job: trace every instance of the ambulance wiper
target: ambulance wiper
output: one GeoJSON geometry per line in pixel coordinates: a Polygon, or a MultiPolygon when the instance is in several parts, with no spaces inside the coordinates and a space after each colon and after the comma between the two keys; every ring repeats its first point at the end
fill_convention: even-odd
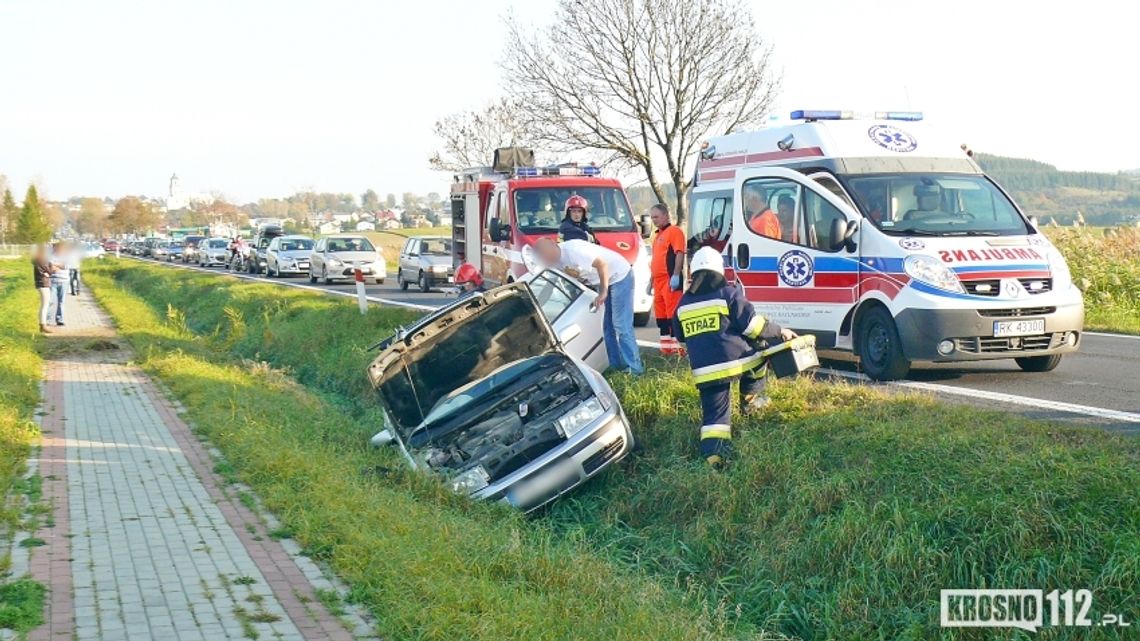
{"type": "Polygon", "coordinates": [[[963,230],[959,231],[949,231],[940,235],[947,236],[999,236],[1000,234],[996,232],[987,230],[963,230]]]}

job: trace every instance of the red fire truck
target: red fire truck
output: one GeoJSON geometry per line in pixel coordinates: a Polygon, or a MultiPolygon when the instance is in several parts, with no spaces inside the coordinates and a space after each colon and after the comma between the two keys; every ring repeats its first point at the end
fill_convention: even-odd
{"type": "Polygon", "coordinates": [[[455,266],[466,262],[478,267],[490,285],[512,282],[537,267],[532,245],[541,237],[556,237],[564,215],[564,205],[569,196],[577,194],[589,202],[588,220],[600,244],[623,255],[634,266],[635,288],[635,323],[640,326],[648,325],[652,311],[652,299],[649,249],[643,243],[623,187],[617,179],[601,177],[598,167],[569,164],[544,167],[503,165],[498,159],[526,157],[530,154],[500,153],[513,150],[498,150],[494,167],[471,168],[456,175],[450,191],[453,220],[453,255],[455,266]]]}

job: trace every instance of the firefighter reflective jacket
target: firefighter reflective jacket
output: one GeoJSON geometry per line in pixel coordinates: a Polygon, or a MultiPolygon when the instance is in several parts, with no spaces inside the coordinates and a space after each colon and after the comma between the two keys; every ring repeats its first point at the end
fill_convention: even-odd
{"type": "Polygon", "coordinates": [[[686,344],[695,384],[699,387],[729,381],[762,365],[764,360],[755,341],[780,337],[781,327],[757,313],[740,290],[733,285],[726,285],[699,295],[687,291],[682,298],[673,319],[674,336],[686,344]]]}

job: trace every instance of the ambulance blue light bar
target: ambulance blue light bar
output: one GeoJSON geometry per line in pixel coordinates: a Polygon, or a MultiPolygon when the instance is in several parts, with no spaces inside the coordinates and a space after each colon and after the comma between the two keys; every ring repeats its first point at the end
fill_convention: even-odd
{"type": "Polygon", "coordinates": [[[587,166],[581,167],[573,165],[569,166],[531,167],[520,167],[515,169],[515,176],[520,178],[531,177],[564,176],[597,176],[601,175],[601,169],[595,166],[587,166]]]}
{"type": "Polygon", "coordinates": [[[790,119],[795,120],[815,121],[822,120],[848,120],[872,118],[879,120],[914,121],[920,121],[924,118],[921,112],[888,111],[869,114],[861,114],[851,111],[829,110],[797,110],[791,112],[790,119]]]}

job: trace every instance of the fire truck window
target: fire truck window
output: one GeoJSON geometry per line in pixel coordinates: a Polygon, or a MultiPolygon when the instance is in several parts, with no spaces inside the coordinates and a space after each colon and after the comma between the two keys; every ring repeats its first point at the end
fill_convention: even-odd
{"type": "Polygon", "coordinates": [[[514,195],[519,228],[525,233],[551,233],[557,231],[565,214],[564,208],[566,200],[575,194],[584,197],[588,204],[588,223],[593,231],[632,231],[634,226],[624,193],[620,188],[568,186],[564,187],[547,187],[519,188],[514,195]]]}

